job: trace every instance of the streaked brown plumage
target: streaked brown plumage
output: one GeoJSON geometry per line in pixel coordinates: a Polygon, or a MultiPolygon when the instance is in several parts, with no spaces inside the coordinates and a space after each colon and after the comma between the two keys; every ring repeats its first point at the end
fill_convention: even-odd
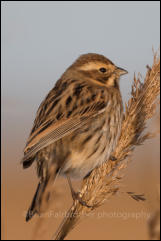
{"type": "Polygon", "coordinates": [[[65,175],[75,178],[83,178],[89,174],[96,166],[101,164],[109,158],[117,142],[120,132],[123,111],[121,94],[119,88],[119,80],[120,76],[127,73],[125,70],[117,67],[109,60],[104,56],[96,54],[86,54],[79,57],[65,72],[57,82],[55,86],[49,93],[38,109],[35,121],[24,151],[23,166],[25,168],[29,167],[35,159],[37,166],[37,173],[40,180],[37,191],[35,195],[26,218],[27,221],[32,217],[35,212],[40,213],[43,201],[48,199],[50,191],[50,187],[49,183],[53,183],[57,173],[65,175]]]}

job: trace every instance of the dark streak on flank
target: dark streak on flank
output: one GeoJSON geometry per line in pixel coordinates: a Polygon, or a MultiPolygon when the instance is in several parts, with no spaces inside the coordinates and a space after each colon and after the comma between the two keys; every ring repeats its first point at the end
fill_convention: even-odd
{"type": "Polygon", "coordinates": [[[98,145],[94,150],[87,158],[88,159],[89,158],[96,153],[99,147],[98,145]]]}
{"type": "Polygon", "coordinates": [[[111,119],[110,115],[108,118],[108,125],[110,125],[111,119]]]}
{"type": "Polygon", "coordinates": [[[110,144],[112,137],[112,135],[107,135],[108,141],[110,144]]]}
{"type": "Polygon", "coordinates": [[[94,132],[95,133],[97,133],[102,130],[103,126],[101,125],[95,129],[94,132]]]}
{"type": "Polygon", "coordinates": [[[91,135],[87,136],[83,142],[82,141],[81,146],[85,145],[93,136],[94,135],[91,135]]]}
{"type": "Polygon", "coordinates": [[[101,133],[96,142],[95,145],[98,144],[101,139],[103,135],[103,133],[101,133]]]}
{"type": "Polygon", "coordinates": [[[105,151],[106,147],[105,145],[104,147],[100,154],[101,154],[105,151]]]}
{"type": "Polygon", "coordinates": [[[106,119],[104,119],[102,123],[102,127],[105,125],[106,121],[106,119]]]}
{"type": "Polygon", "coordinates": [[[91,129],[88,127],[79,131],[82,133],[85,133],[89,131],[91,129]]]}

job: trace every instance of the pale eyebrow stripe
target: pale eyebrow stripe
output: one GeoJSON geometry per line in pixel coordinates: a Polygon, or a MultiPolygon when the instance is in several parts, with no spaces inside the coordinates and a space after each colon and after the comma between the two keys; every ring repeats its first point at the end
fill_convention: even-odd
{"type": "Polygon", "coordinates": [[[93,63],[86,63],[79,67],[80,70],[91,70],[98,69],[102,67],[107,68],[108,66],[106,64],[98,62],[99,63],[95,62],[97,63],[91,62],[93,63]]]}
{"type": "Polygon", "coordinates": [[[80,70],[84,70],[85,71],[98,69],[104,67],[102,68],[110,69],[112,72],[115,68],[115,65],[102,63],[100,62],[88,62],[90,63],[86,63],[79,67],[80,70]]]}

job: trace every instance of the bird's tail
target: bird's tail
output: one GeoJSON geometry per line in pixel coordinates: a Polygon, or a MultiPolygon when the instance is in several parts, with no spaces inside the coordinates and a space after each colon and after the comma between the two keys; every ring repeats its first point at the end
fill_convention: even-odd
{"type": "Polygon", "coordinates": [[[55,168],[54,173],[52,170],[52,176],[51,174],[46,176],[44,180],[40,180],[40,181],[37,188],[31,204],[28,210],[26,217],[26,221],[29,221],[36,213],[40,215],[45,209],[46,211],[47,206],[50,196],[52,189],[52,187],[56,178],[58,172],[55,168]]]}

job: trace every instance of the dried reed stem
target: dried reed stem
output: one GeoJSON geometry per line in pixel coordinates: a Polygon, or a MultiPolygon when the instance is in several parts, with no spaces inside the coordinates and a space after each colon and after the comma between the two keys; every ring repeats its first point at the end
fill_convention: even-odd
{"type": "Polygon", "coordinates": [[[78,201],[75,201],[57,231],[55,235],[55,240],[63,240],[66,236],[75,226],[80,220],[83,216],[104,203],[104,201],[108,199],[117,192],[119,188],[120,179],[120,170],[126,168],[128,162],[127,158],[131,155],[136,145],[140,145],[147,139],[152,137],[152,135],[148,133],[143,133],[146,127],[146,121],[153,116],[156,109],[156,101],[158,96],[160,92],[160,55],[159,57],[155,54],[152,69],[147,65],[147,71],[146,76],[143,83],[141,83],[140,79],[134,76],[134,81],[132,86],[131,97],[126,106],[120,139],[114,152],[112,156],[116,157],[116,161],[109,160],[101,166],[93,170],[89,177],[84,180],[82,185],[81,194],[80,194],[82,198],[91,208],[86,207],[81,205],[78,201]]]}

